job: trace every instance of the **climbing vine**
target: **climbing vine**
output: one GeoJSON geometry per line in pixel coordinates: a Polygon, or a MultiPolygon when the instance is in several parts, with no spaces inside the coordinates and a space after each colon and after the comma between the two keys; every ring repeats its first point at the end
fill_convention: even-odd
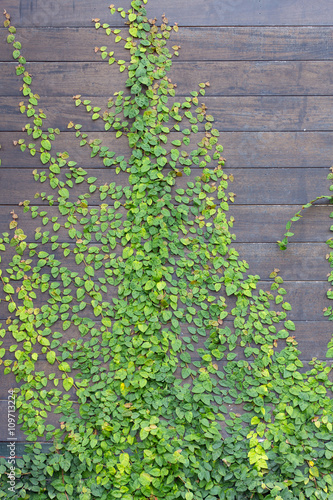
{"type": "MultiPolygon", "coordinates": [[[[1,262],[1,310],[10,317],[0,326],[0,357],[4,373],[16,377],[15,395],[20,425],[30,443],[22,457],[16,460],[16,488],[10,488],[9,464],[1,459],[1,498],[30,499],[149,499],[153,500],[333,499],[331,366],[313,358],[309,372],[304,368],[293,332],[296,326],[287,316],[291,309],[281,277],[273,270],[270,290],[265,292],[233,246],[232,219],[227,212],[234,195],[227,190],[232,178],[223,172],[223,148],[219,143],[219,133],[205,105],[199,102],[210,82],[202,83],[181,102],[177,100],[176,85],[166,76],[180,47],[168,48],[168,40],[177,29],[163,16],[161,26],[148,17],[142,1],[133,0],[129,11],[111,6],[111,14],[119,13],[126,22],[124,30],[115,29],[95,18],[95,27],[128,49],[129,61],[120,59],[104,45],[94,50],[107,62],[127,74],[126,88],[113,94],[104,111],[82,95],[74,96],[76,106],[84,106],[93,121],[100,120],[115,142],[121,135],[127,139],[130,153],[118,156],[99,139],[91,139],[80,124],[68,124],[81,146],[110,170],[101,180],[82,168],[67,152],[57,151],[58,129],[44,127],[48,114],[38,109],[39,95],[32,90],[32,80],[8,13],[4,22],[22,83],[21,113],[28,118],[27,140],[19,139],[17,146],[41,162],[32,175],[43,191],[35,195],[38,205],[25,199],[0,240],[1,262]],[[25,233],[24,222],[28,216],[38,221],[33,242],[25,233]],[[50,442],[48,449],[40,442],[50,442]]],[[[329,344],[328,357],[332,357],[333,341],[329,344]]]]}

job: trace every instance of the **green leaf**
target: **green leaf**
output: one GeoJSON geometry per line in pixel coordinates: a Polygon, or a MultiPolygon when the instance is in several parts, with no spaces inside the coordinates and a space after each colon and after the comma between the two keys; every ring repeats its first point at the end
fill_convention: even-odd
{"type": "Polygon", "coordinates": [[[86,280],[88,281],[85,281],[84,285],[87,292],[89,292],[93,289],[94,285],[94,283],[90,280],[86,280]]]}
{"type": "Polygon", "coordinates": [[[10,302],[8,305],[8,310],[11,314],[12,313],[14,312],[16,308],[16,304],[14,302],[10,302]]]}
{"type": "Polygon", "coordinates": [[[172,350],[176,352],[180,350],[182,344],[181,340],[177,339],[175,340],[173,340],[171,346],[172,344],[172,350]]]}
{"type": "Polygon", "coordinates": [[[237,291],[237,286],[233,284],[231,284],[226,286],[226,294],[229,296],[233,294],[237,291]]]}
{"type": "Polygon", "coordinates": [[[66,362],[62,362],[61,364],[60,362],[58,369],[59,367],[59,370],[66,372],[70,372],[71,370],[69,364],[66,362]]]}
{"type": "Polygon", "coordinates": [[[93,277],[95,273],[93,267],[91,266],[86,266],[85,268],[85,272],[88,276],[93,277]]]}
{"type": "Polygon", "coordinates": [[[284,327],[289,330],[294,331],[295,329],[295,325],[292,320],[288,320],[284,322],[284,327]]]}
{"type": "Polygon", "coordinates": [[[47,357],[47,361],[51,364],[54,364],[56,357],[56,355],[54,351],[48,351],[46,357],[47,357]]]}
{"type": "Polygon", "coordinates": [[[44,164],[48,163],[51,157],[51,156],[47,151],[46,153],[45,151],[41,153],[40,158],[42,163],[44,164]]]}
{"type": "Polygon", "coordinates": [[[9,284],[6,284],[3,288],[4,292],[10,294],[14,294],[15,292],[14,288],[9,284]]]}
{"type": "Polygon", "coordinates": [[[69,391],[73,385],[74,381],[72,377],[65,377],[67,378],[63,379],[63,386],[65,391],[69,391]]]}
{"type": "Polygon", "coordinates": [[[326,357],[329,358],[333,358],[333,347],[329,349],[328,350],[326,353],[326,357]]]}
{"type": "Polygon", "coordinates": [[[78,253],[77,255],[76,253],[75,260],[76,264],[79,265],[84,259],[84,255],[82,253],[78,253]]]}
{"type": "Polygon", "coordinates": [[[122,258],[125,259],[129,258],[132,254],[133,256],[133,248],[129,247],[125,247],[122,254],[122,258]]]}
{"type": "Polygon", "coordinates": [[[59,189],[58,193],[60,197],[67,199],[69,196],[69,192],[66,188],[63,188],[59,189]]]}
{"type": "Polygon", "coordinates": [[[110,328],[112,326],[110,318],[103,318],[102,320],[102,324],[105,326],[110,328]]]}
{"type": "Polygon", "coordinates": [[[52,148],[50,141],[48,140],[42,140],[41,142],[41,146],[48,151],[51,150],[51,146],[52,148]]]}

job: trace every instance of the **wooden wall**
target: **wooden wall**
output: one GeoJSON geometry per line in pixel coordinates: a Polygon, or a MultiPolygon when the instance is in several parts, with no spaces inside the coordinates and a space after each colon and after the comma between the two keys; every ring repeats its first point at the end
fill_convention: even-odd
{"type": "MultiPolygon", "coordinates": [[[[242,257],[249,262],[252,275],[258,273],[265,282],[273,268],[280,268],[293,308],[290,318],[296,322],[296,335],[305,363],[314,356],[324,360],[327,343],[331,336],[331,324],[323,317],[322,310],[329,303],[326,298],[328,265],[325,259],[328,250],[325,242],[330,236],[330,207],[322,204],[308,210],[305,217],[295,227],[296,233],[287,251],[278,251],[276,240],[282,238],[286,221],[307,201],[318,195],[329,194],[329,182],[326,178],[332,163],[333,111],[333,4],[326,0],[169,0],[151,0],[148,9],[149,18],[158,17],[165,12],[170,22],[178,22],[179,32],[173,34],[172,42],[181,46],[180,56],[174,64],[170,77],[178,84],[178,95],[185,95],[196,88],[197,83],[208,80],[211,85],[203,99],[216,120],[227,160],[226,171],[235,177],[231,190],[237,194],[231,212],[236,219],[234,230],[242,257]]],[[[1,4],[12,16],[12,22],[18,29],[17,39],[22,42],[29,72],[34,76],[33,90],[41,95],[40,105],[49,117],[48,126],[59,127],[63,133],[58,141],[59,149],[69,151],[75,146],[66,125],[73,117],[88,130],[92,130],[92,122],[73,103],[72,95],[81,94],[99,105],[123,86],[124,77],[113,71],[94,52],[94,47],[105,44],[105,37],[94,29],[91,19],[97,17],[114,25],[122,26],[122,20],[116,16],[110,17],[105,0],[2,0],[1,4]]],[[[0,217],[0,232],[7,231],[11,210],[23,199],[32,199],[38,188],[34,183],[31,172],[38,165],[33,158],[14,147],[12,141],[23,136],[21,129],[27,121],[17,108],[20,100],[19,82],[4,29],[0,29],[0,62],[1,76],[0,99],[1,118],[0,217]]],[[[7,389],[16,382],[8,377],[2,378],[0,388],[0,440],[6,441],[6,423],[7,389]]],[[[84,168],[96,169],[97,162],[80,149],[75,158],[84,168]]],[[[97,174],[111,183],[113,172],[105,169],[97,174]]],[[[25,230],[33,237],[35,223],[32,219],[25,230]]],[[[119,0],[119,6],[129,6],[129,0],[119,0]]],[[[122,141],[117,141],[116,150],[126,147],[122,141]]],[[[110,36],[108,47],[113,49],[110,36]]],[[[106,136],[105,131],[95,135],[106,136]]]]}

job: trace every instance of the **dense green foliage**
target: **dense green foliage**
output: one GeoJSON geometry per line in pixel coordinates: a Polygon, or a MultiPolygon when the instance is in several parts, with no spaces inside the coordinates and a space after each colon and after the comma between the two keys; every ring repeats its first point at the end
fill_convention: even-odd
{"type": "MultiPolygon", "coordinates": [[[[45,168],[33,171],[44,192],[37,194],[38,207],[25,200],[18,220],[15,213],[9,231],[0,238],[2,301],[11,316],[2,326],[0,355],[4,372],[17,376],[16,396],[19,420],[30,444],[17,463],[16,492],[9,492],[5,459],[1,463],[1,498],[38,499],[165,499],[205,500],[230,499],[333,499],[332,384],[329,380],[330,366],[313,359],[309,372],[303,366],[293,333],[295,325],[287,316],[291,306],[287,301],[282,279],[273,271],[271,289],[264,292],[232,245],[232,218],[228,216],[229,201],[233,202],[233,193],[227,193],[229,177],[223,172],[222,146],[218,143],[219,132],[213,126],[213,118],[199,101],[209,83],[204,83],[181,102],[177,102],[175,86],[167,77],[177,45],[171,54],[166,43],[173,29],[164,18],[160,27],[146,17],[146,11],[139,0],[132,1],[129,11],[117,9],[127,22],[126,35],[95,19],[95,26],[129,49],[130,61],[120,60],[104,46],[99,49],[101,57],[127,74],[126,90],[115,93],[105,112],[80,96],[75,97],[76,106],[83,105],[115,138],[126,137],[129,144],[119,157],[99,140],[89,138],[80,125],[69,124],[80,145],[110,169],[103,182],[80,167],[66,152],[55,152],[58,129],[42,128],[47,116],[38,109],[39,96],[33,92],[21,48],[7,14],[8,42],[13,44],[18,74],[22,76],[24,101],[19,108],[30,120],[25,127],[29,140],[19,140],[19,147],[40,159],[45,168]],[[28,214],[42,226],[36,228],[35,241],[30,243],[22,228],[28,214]],[[47,452],[38,441],[53,441],[47,452]],[[54,414],[60,414],[60,426],[55,423],[54,414]]],[[[333,342],[329,344],[328,357],[332,357],[333,342]]]]}

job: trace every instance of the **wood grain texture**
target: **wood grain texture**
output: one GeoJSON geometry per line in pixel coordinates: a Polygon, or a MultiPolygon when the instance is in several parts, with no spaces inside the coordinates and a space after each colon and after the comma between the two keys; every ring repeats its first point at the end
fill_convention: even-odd
{"type": "MultiPolygon", "coordinates": [[[[18,458],[22,457],[22,455],[26,453],[26,443],[22,440],[24,439],[21,432],[21,441],[16,441],[15,452],[15,457],[18,458]]],[[[0,457],[7,458],[9,450],[8,446],[8,442],[0,442],[0,457]]],[[[0,401],[0,412],[1,418],[5,419],[7,410],[3,401],[0,401]]],[[[52,443],[41,442],[42,452],[46,453],[49,449],[52,443]]],[[[0,434],[6,437],[7,435],[7,430],[3,425],[3,428],[0,427],[0,434]]]]}
{"type": "MultiPolygon", "coordinates": [[[[191,9],[185,1],[170,0],[167,4],[164,0],[153,0],[148,5],[148,17],[154,17],[161,18],[161,14],[165,12],[170,22],[188,26],[218,26],[273,25],[333,25],[333,16],[331,6],[327,0],[318,0],[314,2],[310,0],[279,0],[267,0],[263,2],[259,0],[207,0],[203,2],[199,0],[191,0],[191,9]]],[[[3,7],[10,11],[17,26],[89,26],[92,17],[101,17],[106,22],[111,22],[122,26],[123,20],[117,16],[109,16],[104,0],[96,0],[92,3],[88,0],[59,0],[55,3],[50,0],[3,0],[3,7]]],[[[130,0],[120,0],[117,5],[128,9],[130,0]]]]}
{"type": "MultiPolygon", "coordinates": [[[[186,62],[175,61],[171,70],[168,75],[177,86],[177,95],[189,95],[190,91],[198,89],[198,83],[209,81],[211,85],[206,92],[206,96],[275,95],[298,96],[311,95],[331,95],[332,91],[331,83],[333,79],[333,61],[200,61],[186,62]]],[[[120,74],[117,68],[111,67],[104,61],[98,62],[78,62],[66,63],[60,62],[38,63],[27,63],[26,68],[36,79],[34,83],[34,89],[40,96],[72,96],[78,94],[104,96],[108,91],[112,93],[124,89],[126,79],[125,72],[120,74]]],[[[15,73],[15,63],[0,63],[0,69],[2,77],[6,82],[6,86],[2,87],[0,96],[20,96],[19,90],[20,84],[15,73]]]]}
{"type": "MultiPolygon", "coordinates": [[[[262,279],[267,279],[274,268],[280,269],[282,277],[287,281],[293,281],[297,280],[306,281],[312,281],[325,280],[330,269],[328,264],[325,260],[328,250],[325,243],[290,243],[286,251],[281,251],[276,243],[245,243],[233,242],[231,245],[239,254],[241,260],[245,260],[249,265],[248,274],[260,275],[262,279]]],[[[70,254],[67,258],[63,258],[63,251],[59,249],[52,251],[50,245],[43,245],[43,250],[53,254],[57,260],[63,261],[64,265],[71,271],[77,271],[83,275],[84,273],[84,266],[83,262],[80,266],[75,265],[74,255],[70,254]]],[[[1,264],[4,268],[8,267],[12,257],[10,251],[1,254],[1,264]]],[[[123,248],[119,246],[110,252],[120,256],[123,248]]],[[[41,227],[41,231],[50,230],[50,227],[43,227],[40,220],[38,220],[35,227],[41,227]]],[[[104,277],[104,271],[102,267],[101,269],[95,272],[96,279],[99,277],[104,277]]],[[[32,230],[28,236],[27,241],[35,241],[34,235],[36,230],[32,230]]],[[[24,216],[20,221],[19,227],[25,228],[24,216]]],[[[71,243],[69,248],[73,249],[74,246],[71,239],[71,243]]],[[[37,264],[37,259],[33,258],[33,263],[37,264]]]]}
{"type": "MultiPolygon", "coordinates": [[[[329,322],[313,322],[295,321],[295,331],[290,333],[297,343],[297,347],[302,353],[301,358],[305,362],[315,358],[325,361],[326,357],[326,348],[322,348],[331,340],[331,331],[329,322]]],[[[14,374],[9,374],[3,378],[0,390],[0,401],[5,400],[9,389],[20,386],[22,382],[17,382],[16,378],[14,374]]],[[[50,365],[46,359],[46,355],[40,353],[36,365],[36,372],[44,371],[47,376],[51,373],[56,373],[57,377],[61,378],[61,374],[55,365],[50,365]]],[[[207,339],[201,336],[198,342],[193,344],[195,349],[191,354],[192,361],[199,359],[196,349],[205,348],[204,343],[207,339]]],[[[242,359],[252,359],[245,357],[243,347],[237,346],[234,352],[237,353],[237,360],[242,359]]],[[[276,352],[280,352],[287,345],[284,340],[277,340],[276,352]]],[[[80,334],[73,330],[65,339],[80,339],[80,334]]],[[[225,321],[222,327],[227,327],[234,331],[232,322],[225,321]]],[[[69,391],[72,398],[76,401],[75,387],[69,391]]],[[[181,336],[189,336],[187,329],[182,329],[181,336]]],[[[283,330],[283,321],[281,325],[277,325],[277,330],[283,330]]],[[[6,359],[16,360],[11,353],[6,359]]],[[[219,364],[222,366],[226,363],[223,358],[219,364]]],[[[3,344],[4,348],[8,348],[8,344],[3,344]]],[[[71,359],[67,359],[71,365],[72,363],[71,359]]],[[[96,328],[100,327],[97,323],[96,328]]],[[[52,383],[49,387],[52,388],[52,383]]]]}
{"type": "MultiPolygon", "coordinates": [[[[225,167],[229,172],[241,168],[263,168],[268,170],[272,168],[313,169],[313,179],[317,177],[319,183],[316,197],[322,189],[327,190],[329,185],[326,179],[332,164],[333,150],[333,132],[327,132],[222,132],[219,142],[225,147],[223,155],[226,159],[225,167]]],[[[33,169],[39,166],[35,159],[28,152],[22,153],[18,147],[14,147],[12,140],[27,139],[27,134],[19,132],[26,122],[23,116],[18,115],[17,122],[17,132],[0,132],[2,168],[26,168],[33,169]]],[[[72,158],[84,168],[94,168],[103,165],[99,157],[91,158],[89,147],[79,147],[79,142],[73,132],[64,132],[55,138],[54,147],[56,152],[68,151],[72,158]]],[[[116,140],[114,133],[96,132],[88,135],[90,139],[100,138],[103,144],[118,154],[128,156],[130,152],[127,139],[122,137],[116,140]]],[[[170,134],[170,141],[181,138],[176,134],[170,134]]],[[[204,135],[200,133],[197,140],[193,139],[191,143],[196,144],[204,135]]],[[[53,126],[51,119],[45,126],[53,126]]],[[[190,151],[196,147],[184,148],[184,150],[190,151]]],[[[296,200],[289,200],[289,203],[300,203],[296,200]]]]}
{"type": "MultiPolygon", "coordinates": [[[[240,97],[206,97],[199,101],[207,106],[207,113],[214,113],[214,127],[222,132],[231,131],[256,131],[261,132],[272,131],[333,131],[333,96],[268,96],[254,97],[242,96],[240,97]]],[[[80,123],[85,131],[104,131],[104,120],[91,121],[91,113],[87,113],[84,106],[76,107],[71,97],[57,97],[49,98],[43,97],[39,104],[46,114],[49,123],[63,131],[67,129],[67,125],[74,117],[76,122],[80,123]]],[[[24,119],[19,110],[19,97],[0,97],[0,108],[6,117],[5,121],[0,123],[0,131],[17,131],[20,121],[24,119]]],[[[101,107],[101,113],[108,110],[106,97],[85,96],[93,105],[101,107]]],[[[204,125],[199,123],[199,130],[204,131],[204,125]]],[[[169,108],[176,100],[169,100],[169,108]]],[[[194,112],[196,107],[192,107],[194,112]]]]}
{"type": "MultiPolygon", "coordinates": [[[[324,360],[326,359],[326,347],[332,336],[332,323],[321,318],[316,321],[294,321],[296,329],[292,334],[298,343],[298,348],[302,353],[301,360],[310,360],[314,357],[324,360]]],[[[2,383],[0,389],[0,400],[5,399],[8,389],[15,386],[15,379],[12,375],[2,377],[2,383]]],[[[81,338],[76,329],[66,331],[66,339],[75,338],[81,338]]],[[[195,348],[202,348],[206,339],[202,336],[195,348]]],[[[233,329],[233,325],[232,321],[225,320],[223,325],[233,329]]],[[[285,342],[281,339],[278,343],[278,350],[283,349],[285,342]]],[[[4,345],[7,349],[10,341],[9,337],[4,345]]],[[[188,335],[187,329],[182,329],[183,335],[188,335]]],[[[48,366],[49,371],[55,370],[55,367],[48,366]]],[[[41,355],[40,360],[45,360],[45,355],[41,355]]],[[[282,322],[279,329],[284,327],[282,322]]],[[[239,354],[241,353],[240,347],[238,350],[239,354]]],[[[59,331],[54,328],[53,331],[59,331]]]]}
{"type": "MultiPolygon", "coordinates": [[[[293,217],[296,211],[294,205],[289,205],[281,206],[275,205],[271,206],[251,205],[232,205],[230,208],[230,215],[234,216],[235,220],[232,232],[236,233],[236,241],[241,242],[261,242],[266,243],[275,242],[281,239],[284,231],[285,223],[293,217]]],[[[329,217],[332,212],[333,206],[314,205],[314,206],[304,211],[303,217],[294,224],[292,230],[295,234],[291,239],[291,243],[304,242],[318,242],[322,243],[333,236],[330,226],[331,221],[329,217]]]]}
{"type": "MultiPolygon", "coordinates": [[[[3,436],[3,440],[5,441],[8,435],[7,422],[7,399],[0,400],[0,436],[3,436]]],[[[23,442],[25,441],[25,437],[19,426],[17,426],[16,431],[17,443],[18,443],[16,456],[18,457],[23,450],[23,442]]],[[[58,427],[61,420],[61,415],[49,413],[47,420],[47,423],[54,425],[58,427]]],[[[242,405],[226,404],[228,411],[238,412],[242,412],[242,405]]],[[[301,374],[312,369],[312,365],[305,359],[302,366],[299,370],[301,374]]],[[[78,405],[72,397],[73,404],[72,408],[74,412],[78,413],[79,411],[78,405]]],[[[0,453],[6,456],[6,447],[2,442],[1,444],[0,453]]],[[[46,450],[48,445],[44,440],[38,439],[42,444],[43,449],[46,450]]],[[[328,375],[328,380],[333,381],[333,370],[331,370],[328,375]]],[[[223,430],[224,425],[222,422],[222,433],[226,438],[227,434],[223,430]]],[[[18,386],[13,379],[11,387],[16,387],[18,386]]],[[[5,396],[6,399],[7,394],[5,396]]]]}
{"type": "MultiPolygon", "coordinates": [[[[286,222],[298,211],[296,205],[240,205],[234,204],[229,208],[229,213],[235,220],[230,231],[235,234],[237,243],[273,243],[282,238],[286,222]]],[[[293,226],[294,235],[291,239],[291,243],[307,243],[312,242],[323,243],[332,236],[329,217],[333,210],[333,205],[321,205],[317,204],[306,210],[301,218],[293,226]]],[[[34,241],[34,232],[36,228],[42,225],[41,218],[30,219],[29,214],[23,214],[23,208],[16,205],[0,205],[0,233],[9,231],[9,223],[12,219],[11,211],[14,211],[18,217],[19,226],[24,228],[28,241],[34,241]]],[[[71,242],[67,230],[61,227],[58,232],[60,242],[71,242]]],[[[54,207],[45,207],[50,218],[59,215],[58,209],[54,207]]],[[[50,222],[43,227],[44,230],[51,230],[52,223],[50,222]]],[[[125,214],[125,210],[120,208],[121,212],[125,214]]]]}
{"type": "MultiPolygon", "coordinates": [[[[250,265],[249,274],[261,274],[260,287],[268,291],[272,282],[268,277],[273,268],[279,268],[292,309],[288,316],[295,321],[296,329],[293,333],[298,343],[305,370],[310,368],[308,361],[315,357],[325,360],[326,348],[332,334],[331,323],[323,317],[323,308],[331,304],[326,295],[329,285],[326,280],[330,267],[325,258],[329,250],[324,242],[331,237],[329,216],[333,207],[321,203],[305,212],[304,218],[295,225],[295,234],[287,251],[279,251],[275,242],[282,237],[286,221],[306,202],[318,195],[329,194],[327,176],[333,155],[333,104],[332,95],[333,67],[333,7],[327,0],[191,0],[190,4],[184,0],[149,0],[148,17],[159,17],[164,11],[171,21],[185,27],[172,35],[172,44],[181,45],[180,55],[168,76],[177,84],[178,95],[183,96],[196,89],[199,82],[208,80],[211,84],[205,97],[199,98],[215,118],[215,127],[220,130],[228,174],[233,173],[235,179],[227,191],[236,193],[235,203],[230,205],[230,213],[235,219],[232,231],[236,236],[235,248],[250,265]]],[[[41,95],[40,106],[48,115],[47,127],[58,127],[64,131],[56,141],[55,151],[66,151],[101,184],[114,182],[127,185],[127,177],[124,173],[116,177],[113,169],[102,168],[100,158],[90,158],[89,148],[79,148],[73,133],[67,131],[67,123],[74,118],[94,138],[100,138],[118,154],[128,156],[130,152],[125,139],[115,140],[114,133],[104,133],[99,123],[92,124],[85,111],[73,106],[72,95],[82,94],[104,109],[108,97],[124,87],[126,76],[102,61],[93,49],[106,43],[110,51],[116,48],[113,40],[92,28],[91,18],[97,17],[116,26],[123,26],[123,19],[109,15],[105,0],[3,0],[2,6],[11,12],[14,26],[20,27],[17,38],[22,41],[24,54],[30,62],[27,67],[33,78],[33,90],[41,95]]],[[[13,207],[19,215],[19,224],[25,229],[29,241],[33,241],[35,227],[42,226],[40,218],[32,219],[16,206],[19,201],[30,199],[33,204],[44,204],[32,198],[37,190],[55,194],[46,184],[34,183],[32,169],[46,170],[34,158],[14,147],[12,141],[26,136],[20,131],[28,120],[18,110],[20,80],[16,75],[10,47],[4,42],[0,56],[0,67],[3,84],[0,89],[2,164],[0,168],[0,233],[7,230],[13,207]]],[[[0,441],[6,441],[7,390],[18,384],[12,375],[0,379],[0,441]]],[[[191,176],[177,178],[177,187],[185,187],[201,170],[193,169],[191,176]]],[[[0,300],[0,319],[5,320],[9,315],[6,303],[0,300]]],[[[41,356],[38,367],[47,372],[54,371],[41,356]]],[[[76,186],[73,201],[87,189],[83,184],[76,186]]],[[[93,207],[102,203],[96,195],[88,200],[93,207]]],[[[127,8],[131,0],[120,0],[117,5],[127,8]]],[[[117,44],[118,55],[125,60],[125,51],[117,44]]],[[[58,426],[59,416],[52,414],[49,419],[58,426]]],[[[61,229],[60,240],[69,241],[68,235],[61,229]]],[[[56,207],[47,207],[50,216],[56,215],[56,207]]],[[[24,434],[18,429],[16,438],[24,442],[24,434]]],[[[73,259],[67,258],[64,263],[74,269],[73,259]]],[[[6,40],[5,29],[0,29],[1,42],[6,40]]],[[[7,267],[9,256],[4,256],[1,266],[7,267]]],[[[36,303],[44,303],[47,297],[38,297],[36,303]]],[[[279,340],[278,349],[283,348],[284,342],[279,340]]],[[[3,443],[0,454],[6,451],[3,443]]]]}
{"type": "MultiPolygon", "coordinates": [[[[179,60],[201,61],[261,60],[333,60],[333,31],[331,27],[317,26],[255,27],[251,26],[237,27],[226,27],[220,26],[207,28],[203,27],[182,27],[177,33],[173,32],[170,39],[171,44],[181,45],[179,60]]],[[[89,61],[94,62],[100,58],[94,52],[94,48],[107,44],[109,51],[117,49],[118,56],[123,59],[128,60],[128,52],[119,44],[115,44],[112,36],[106,37],[103,30],[97,30],[93,27],[87,28],[33,28],[20,28],[17,35],[24,48],[24,54],[29,61],[89,61]],[[48,47],[53,47],[52,52],[48,47]]],[[[12,53],[10,45],[4,43],[0,55],[0,61],[12,62],[12,53]]],[[[7,35],[5,29],[0,28],[0,40],[5,41],[7,35]]]]}
{"type": "MultiPolygon", "coordinates": [[[[234,182],[229,184],[228,192],[236,193],[235,204],[266,205],[277,205],[290,204],[301,205],[319,195],[328,194],[327,169],[295,168],[291,169],[279,168],[263,169],[259,168],[239,168],[235,174],[234,182]]],[[[57,194],[45,183],[40,184],[34,181],[31,169],[18,168],[14,169],[0,168],[0,184],[2,188],[1,204],[8,205],[26,200],[33,200],[35,193],[44,191],[48,194],[57,194]]],[[[89,170],[91,174],[97,177],[100,185],[113,182],[123,186],[127,185],[127,174],[121,173],[115,177],[114,170],[105,168],[96,168],[89,170]]],[[[177,178],[177,188],[187,188],[187,181],[193,181],[196,176],[200,175],[200,171],[193,169],[191,175],[177,178]]],[[[70,199],[76,201],[77,196],[88,191],[83,182],[77,186],[74,193],[70,193],[70,199]]],[[[101,204],[99,199],[94,194],[91,198],[94,204],[101,204]]]]}

